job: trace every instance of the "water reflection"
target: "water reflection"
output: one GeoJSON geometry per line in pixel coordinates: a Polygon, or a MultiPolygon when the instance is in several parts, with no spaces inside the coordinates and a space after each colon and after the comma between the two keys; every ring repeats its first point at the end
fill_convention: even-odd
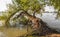
{"type": "Polygon", "coordinates": [[[7,37],[5,33],[1,32],[0,33],[0,37],[7,37]]]}
{"type": "Polygon", "coordinates": [[[22,30],[24,25],[20,25],[20,30],[22,30]]]}
{"type": "Polygon", "coordinates": [[[22,24],[21,23],[20,25],[16,27],[21,30],[22,30],[26,27],[22,24]]]}

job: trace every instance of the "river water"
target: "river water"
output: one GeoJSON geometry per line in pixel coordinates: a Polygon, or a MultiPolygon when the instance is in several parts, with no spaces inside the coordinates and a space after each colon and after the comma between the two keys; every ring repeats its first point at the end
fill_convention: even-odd
{"type": "Polygon", "coordinates": [[[38,13],[37,17],[41,18],[43,21],[47,23],[47,27],[48,26],[51,28],[55,29],[60,32],[60,19],[56,19],[56,17],[57,13],[42,13],[42,15],[41,17],[38,13]]]}

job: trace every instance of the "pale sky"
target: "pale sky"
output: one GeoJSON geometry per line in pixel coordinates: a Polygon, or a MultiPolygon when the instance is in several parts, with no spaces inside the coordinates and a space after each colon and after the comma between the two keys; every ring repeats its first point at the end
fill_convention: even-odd
{"type": "Polygon", "coordinates": [[[44,9],[46,10],[44,11],[54,12],[55,11],[54,6],[51,6],[45,5],[44,9]]]}
{"type": "MultiPolygon", "coordinates": [[[[12,3],[12,1],[10,0],[0,0],[0,11],[4,11],[8,9],[7,8],[6,4],[12,3]]],[[[52,6],[47,6],[47,5],[44,7],[45,11],[53,12],[54,11],[54,7],[52,6]]]]}
{"type": "Polygon", "coordinates": [[[0,0],[0,11],[3,11],[7,10],[6,4],[12,3],[11,0],[0,0]]]}

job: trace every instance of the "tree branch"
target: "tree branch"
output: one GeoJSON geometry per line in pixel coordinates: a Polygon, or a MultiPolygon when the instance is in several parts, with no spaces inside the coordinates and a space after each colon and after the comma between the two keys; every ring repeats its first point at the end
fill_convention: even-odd
{"type": "Polygon", "coordinates": [[[35,12],[34,11],[33,16],[35,16],[35,12]]]}

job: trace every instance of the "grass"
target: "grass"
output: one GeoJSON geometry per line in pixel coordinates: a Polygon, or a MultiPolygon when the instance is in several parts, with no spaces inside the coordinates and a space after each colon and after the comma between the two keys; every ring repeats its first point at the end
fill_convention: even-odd
{"type": "Polygon", "coordinates": [[[21,29],[13,28],[7,28],[7,29],[3,27],[0,27],[0,32],[6,33],[5,34],[9,37],[13,37],[20,36],[28,32],[27,31],[26,29],[19,30],[21,29]]]}

